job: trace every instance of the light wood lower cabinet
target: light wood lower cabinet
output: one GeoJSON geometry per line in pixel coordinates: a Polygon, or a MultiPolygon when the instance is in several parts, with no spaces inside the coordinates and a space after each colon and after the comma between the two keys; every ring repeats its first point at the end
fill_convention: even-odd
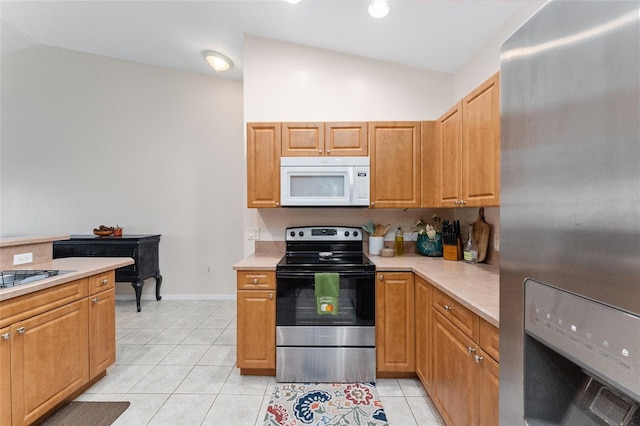
{"type": "Polygon", "coordinates": [[[11,409],[11,354],[11,331],[9,327],[0,329],[0,425],[10,425],[12,416],[11,409]]]}
{"type": "MultiPolygon", "coordinates": [[[[488,341],[491,345],[497,345],[497,329],[486,322],[438,290],[433,289],[431,315],[432,351],[431,376],[428,391],[434,403],[448,426],[467,425],[489,426],[498,424],[499,365],[497,361],[491,358],[479,343],[483,340],[481,336],[492,336],[488,341]]],[[[491,346],[488,351],[496,349],[491,346]]]]}
{"type": "Polygon", "coordinates": [[[90,384],[91,380],[100,376],[115,360],[115,307],[114,271],[74,281],[0,302],[4,327],[0,332],[0,425],[19,425],[32,424],[56,407],[90,384]]]}
{"type": "Polygon", "coordinates": [[[421,382],[427,391],[430,391],[431,371],[431,355],[432,350],[431,331],[431,285],[425,280],[418,276],[415,276],[415,341],[416,363],[416,372],[421,382]]]}
{"type": "Polygon", "coordinates": [[[241,374],[260,374],[275,375],[275,340],[276,324],[275,273],[271,271],[237,271],[237,365],[241,370],[241,374]]]}
{"type": "Polygon", "coordinates": [[[11,382],[12,424],[31,424],[83,385],[89,381],[88,348],[88,302],[85,298],[17,323],[11,327],[11,382]]]}
{"type": "Polygon", "coordinates": [[[398,373],[415,373],[415,335],[414,312],[414,274],[410,272],[381,272],[377,274],[376,289],[376,353],[377,373],[379,377],[385,376],[386,373],[398,377],[398,373]]]}

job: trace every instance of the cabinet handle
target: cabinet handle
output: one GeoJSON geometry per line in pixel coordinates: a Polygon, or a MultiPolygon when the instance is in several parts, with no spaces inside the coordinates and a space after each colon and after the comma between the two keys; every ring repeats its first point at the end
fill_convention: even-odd
{"type": "Polygon", "coordinates": [[[26,332],[26,328],[24,327],[20,327],[15,330],[20,334],[24,334],[26,332]]]}
{"type": "Polygon", "coordinates": [[[281,206],[280,205],[280,203],[276,202],[275,205],[277,207],[281,206]]]}
{"type": "Polygon", "coordinates": [[[323,151],[322,150],[318,150],[318,153],[321,154],[322,154],[323,151]]]}
{"type": "Polygon", "coordinates": [[[3,340],[9,340],[11,336],[11,334],[9,333],[3,333],[1,336],[3,340]]]}
{"type": "Polygon", "coordinates": [[[93,298],[92,301],[92,303],[97,304],[99,300],[98,298],[93,298]]]}
{"type": "Polygon", "coordinates": [[[460,200],[460,205],[462,205],[466,204],[466,201],[464,200],[460,200]]]}
{"type": "Polygon", "coordinates": [[[383,274],[379,274],[379,278],[382,282],[384,279],[384,275],[383,274]]]}
{"type": "Polygon", "coordinates": [[[476,352],[476,348],[470,347],[470,345],[467,349],[468,353],[470,354],[474,354],[476,352]]]}
{"type": "Polygon", "coordinates": [[[448,305],[445,305],[444,308],[446,312],[449,312],[454,308],[448,305]]]}
{"type": "Polygon", "coordinates": [[[258,284],[258,279],[256,278],[254,278],[253,281],[254,284],[258,284]]]}
{"type": "Polygon", "coordinates": [[[474,355],[474,359],[476,363],[479,363],[483,361],[484,360],[484,356],[474,355]]]}
{"type": "Polygon", "coordinates": [[[376,203],[372,201],[370,204],[372,206],[376,203]]]}
{"type": "Polygon", "coordinates": [[[107,285],[108,283],[108,279],[103,279],[101,282],[102,285],[107,285]]]}
{"type": "Polygon", "coordinates": [[[270,293],[269,295],[269,299],[273,299],[273,293],[270,293]]]}
{"type": "Polygon", "coordinates": [[[326,153],[329,154],[331,153],[331,150],[327,150],[326,153]]]}

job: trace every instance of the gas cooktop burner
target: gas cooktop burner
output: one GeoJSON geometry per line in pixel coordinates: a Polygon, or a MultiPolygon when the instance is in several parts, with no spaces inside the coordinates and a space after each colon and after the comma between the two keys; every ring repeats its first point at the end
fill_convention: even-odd
{"type": "Polygon", "coordinates": [[[0,272],[0,288],[8,288],[19,285],[26,284],[36,281],[42,280],[53,276],[68,273],[73,271],[57,270],[4,270],[0,272]]]}

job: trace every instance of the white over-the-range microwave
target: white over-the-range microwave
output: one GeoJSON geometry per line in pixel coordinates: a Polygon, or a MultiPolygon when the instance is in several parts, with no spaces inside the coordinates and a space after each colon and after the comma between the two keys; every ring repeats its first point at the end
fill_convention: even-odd
{"type": "Polygon", "coordinates": [[[281,157],[281,206],[296,207],[329,207],[352,206],[365,207],[369,205],[370,171],[369,157],[281,157]]]}

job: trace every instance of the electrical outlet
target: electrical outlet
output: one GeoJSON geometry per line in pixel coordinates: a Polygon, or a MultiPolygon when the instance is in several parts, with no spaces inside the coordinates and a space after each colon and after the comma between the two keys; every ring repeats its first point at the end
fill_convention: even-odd
{"type": "Polygon", "coordinates": [[[500,251],[500,233],[495,233],[494,236],[494,250],[496,251],[500,251]]]}
{"type": "Polygon", "coordinates": [[[206,266],[205,268],[205,272],[206,274],[210,274],[214,271],[213,270],[212,266],[206,266]]]}
{"type": "Polygon", "coordinates": [[[18,254],[14,255],[13,260],[13,265],[19,265],[23,264],[32,263],[33,261],[33,253],[21,253],[23,254],[18,254]]]}
{"type": "Polygon", "coordinates": [[[259,240],[260,238],[260,229],[257,227],[249,227],[248,230],[247,235],[248,233],[248,240],[259,240]]]}

